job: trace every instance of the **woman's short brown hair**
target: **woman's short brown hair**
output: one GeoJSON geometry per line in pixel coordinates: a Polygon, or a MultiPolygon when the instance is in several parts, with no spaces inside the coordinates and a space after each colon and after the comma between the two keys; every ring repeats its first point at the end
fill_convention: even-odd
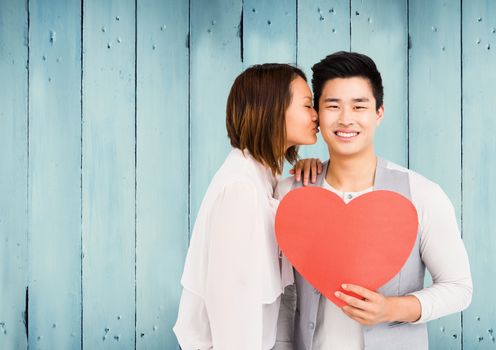
{"type": "Polygon", "coordinates": [[[274,174],[281,173],[285,157],[289,162],[293,163],[298,159],[297,146],[293,146],[286,150],[286,136],[285,113],[291,102],[292,97],[291,90],[291,82],[299,76],[307,81],[305,74],[299,68],[286,64],[267,63],[252,66],[240,74],[233,83],[227,102],[226,115],[226,126],[231,145],[236,148],[249,151],[253,158],[270,168],[274,174]]]}

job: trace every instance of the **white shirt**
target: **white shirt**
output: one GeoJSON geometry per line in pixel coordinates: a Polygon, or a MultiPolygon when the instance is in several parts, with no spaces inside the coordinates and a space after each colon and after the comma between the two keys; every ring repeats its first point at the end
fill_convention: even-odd
{"type": "MultiPolygon", "coordinates": [[[[388,168],[405,172],[409,175],[411,200],[417,211],[420,228],[420,252],[422,260],[433,278],[433,285],[409,294],[417,297],[421,305],[421,316],[419,320],[413,323],[424,323],[463,310],[470,304],[472,296],[472,282],[468,258],[458,227],[454,209],[448,197],[438,185],[415,172],[388,161],[388,168]]],[[[336,306],[325,298],[321,296],[314,338],[314,349],[321,349],[332,350],[336,349],[359,350],[363,349],[363,337],[360,324],[349,318],[336,306]]],[[[359,192],[339,192],[324,181],[324,187],[336,193],[347,203],[358,196],[370,191],[370,189],[359,192]]],[[[280,182],[277,191],[280,200],[291,188],[294,178],[289,178],[280,182]]]]}
{"type": "Polygon", "coordinates": [[[245,156],[239,149],[233,149],[212,180],[201,205],[194,228],[181,282],[183,287],[177,321],[173,329],[183,350],[212,349],[218,350],[231,349],[272,349],[276,339],[276,327],[280,302],[280,295],[286,286],[294,283],[291,265],[283,258],[279,260],[279,252],[274,232],[274,217],[279,202],[272,197],[277,180],[268,168],[256,161],[245,150],[245,156]]]}

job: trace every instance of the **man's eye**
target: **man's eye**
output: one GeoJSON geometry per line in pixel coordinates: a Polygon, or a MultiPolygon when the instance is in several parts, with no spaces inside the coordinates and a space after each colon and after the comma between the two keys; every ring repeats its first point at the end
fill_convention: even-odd
{"type": "Polygon", "coordinates": [[[362,110],[367,108],[364,106],[355,106],[355,109],[362,110]]]}
{"type": "Polygon", "coordinates": [[[312,106],[310,105],[305,105],[306,108],[312,108],[312,106]]]}
{"type": "Polygon", "coordinates": [[[337,109],[340,107],[336,105],[330,105],[328,106],[327,107],[327,108],[332,109],[337,109]]]}

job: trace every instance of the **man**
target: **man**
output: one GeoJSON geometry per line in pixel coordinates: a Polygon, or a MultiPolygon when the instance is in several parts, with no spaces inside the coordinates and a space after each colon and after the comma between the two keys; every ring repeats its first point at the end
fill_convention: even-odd
{"type": "MultiPolygon", "coordinates": [[[[294,348],[298,350],[313,350],[406,349],[419,350],[428,348],[426,322],[464,309],[470,304],[472,295],[472,282],[467,254],[460,236],[453,207],[447,196],[438,185],[412,171],[376,156],[373,142],[376,129],[382,121],[384,111],[382,78],[371,58],[361,54],[346,52],[338,52],[328,56],[312,67],[313,75],[312,79],[315,109],[319,112],[320,131],[328,147],[330,161],[323,164],[323,171],[318,176],[315,184],[335,193],[346,203],[363,194],[375,190],[388,190],[397,192],[412,201],[418,213],[419,225],[417,238],[411,254],[399,273],[378,291],[372,291],[360,286],[345,283],[342,289],[360,295],[361,299],[337,292],[336,296],[348,304],[341,309],[321,295],[295,270],[297,302],[295,313],[294,348]],[[433,285],[424,289],[423,283],[426,266],[433,277],[433,285]]],[[[280,198],[290,189],[302,186],[291,178],[281,182],[278,188],[280,198]]]]}

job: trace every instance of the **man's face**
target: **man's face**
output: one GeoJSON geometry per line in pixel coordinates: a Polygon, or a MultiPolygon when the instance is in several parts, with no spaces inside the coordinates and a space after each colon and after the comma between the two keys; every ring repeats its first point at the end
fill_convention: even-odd
{"type": "Polygon", "coordinates": [[[384,110],[382,106],[376,111],[376,101],[373,95],[371,86],[368,79],[360,77],[352,77],[350,78],[338,78],[327,81],[324,86],[319,101],[319,118],[320,130],[323,137],[329,148],[329,152],[335,156],[359,156],[370,152],[374,152],[373,142],[375,130],[382,119],[384,110]]]}

